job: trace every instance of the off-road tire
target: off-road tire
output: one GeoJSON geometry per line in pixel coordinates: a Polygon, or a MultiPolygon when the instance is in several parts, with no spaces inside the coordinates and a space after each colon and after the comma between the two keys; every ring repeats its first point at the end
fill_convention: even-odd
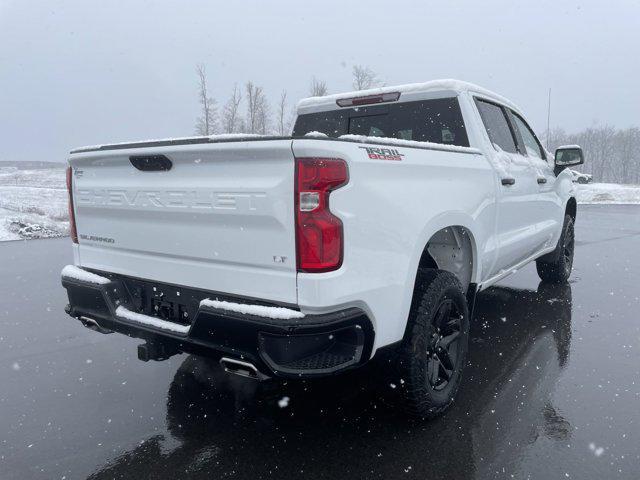
{"type": "Polygon", "coordinates": [[[551,255],[546,255],[536,260],[536,267],[540,279],[546,282],[559,284],[567,282],[571,274],[573,262],[575,238],[574,231],[574,219],[569,215],[565,215],[563,230],[556,249],[551,255]]]}
{"type": "MultiPolygon", "coordinates": [[[[413,302],[404,338],[398,352],[397,373],[399,378],[402,407],[409,415],[422,418],[432,418],[444,412],[452,403],[459,387],[467,356],[469,336],[469,315],[467,302],[462,285],[455,275],[446,271],[431,269],[421,269],[416,280],[413,302]],[[443,372],[443,376],[447,375],[443,362],[435,358],[442,353],[442,346],[449,337],[444,335],[450,332],[444,328],[438,331],[436,324],[443,314],[441,308],[447,304],[451,306],[450,325],[455,316],[459,316],[458,336],[446,348],[456,348],[455,361],[449,363],[451,370],[449,379],[443,386],[433,385],[433,376],[443,372]],[[434,362],[439,362],[436,373],[434,362]]],[[[445,360],[453,355],[447,351],[445,360]]]]}

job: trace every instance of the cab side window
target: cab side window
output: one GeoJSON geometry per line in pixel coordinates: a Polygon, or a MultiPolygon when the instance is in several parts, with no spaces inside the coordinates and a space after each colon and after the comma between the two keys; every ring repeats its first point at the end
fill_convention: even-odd
{"type": "Polygon", "coordinates": [[[519,132],[525,147],[527,155],[533,157],[545,160],[546,156],[542,147],[532,130],[520,116],[514,112],[511,112],[514,123],[519,132]]]}
{"type": "Polygon", "coordinates": [[[489,137],[490,141],[504,151],[511,153],[517,153],[516,143],[513,134],[509,125],[506,113],[502,107],[498,105],[482,100],[476,98],[475,101],[484,125],[489,137]]]}

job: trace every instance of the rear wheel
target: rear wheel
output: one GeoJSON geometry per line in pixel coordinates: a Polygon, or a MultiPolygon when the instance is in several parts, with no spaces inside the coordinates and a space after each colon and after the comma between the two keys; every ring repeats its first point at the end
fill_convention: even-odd
{"type": "Polygon", "coordinates": [[[412,308],[406,334],[400,349],[398,367],[404,408],[411,415],[427,418],[436,416],[444,411],[452,402],[460,384],[462,373],[467,354],[469,331],[469,317],[467,303],[462,286],[456,276],[446,271],[427,269],[421,269],[418,275],[412,308]]]}
{"type": "Polygon", "coordinates": [[[565,215],[563,230],[556,249],[551,256],[551,260],[546,256],[539,258],[536,262],[537,271],[540,278],[544,281],[554,283],[563,283],[569,280],[572,269],[575,243],[574,224],[573,218],[569,215],[565,215]]]}

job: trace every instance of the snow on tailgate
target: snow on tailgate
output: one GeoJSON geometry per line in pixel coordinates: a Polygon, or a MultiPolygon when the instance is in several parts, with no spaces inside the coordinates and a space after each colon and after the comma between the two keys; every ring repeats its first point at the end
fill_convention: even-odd
{"type": "Polygon", "coordinates": [[[213,141],[225,141],[234,140],[253,139],[262,137],[266,137],[266,135],[247,133],[228,133],[226,134],[218,134],[206,136],[172,137],[156,139],[148,139],[104,144],[100,144],[83,146],[72,149],[70,153],[80,153],[98,150],[103,148],[116,147],[130,145],[133,147],[151,143],[170,142],[185,142],[197,140],[203,140],[207,139],[213,141]]]}

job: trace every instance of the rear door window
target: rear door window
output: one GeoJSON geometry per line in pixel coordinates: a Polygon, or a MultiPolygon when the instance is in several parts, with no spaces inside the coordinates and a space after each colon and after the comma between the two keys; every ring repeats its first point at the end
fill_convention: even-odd
{"type": "Polygon", "coordinates": [[[502,107],[496,104],[475,98],[475,100],[484,125],[490,140],[494,145],[507,152],[512,153],[517,153],[516,143],[508,121],[506,113],[502,107]]]}
{"type": "Polygon", "coordinates": [[[461,146],[469,146],[468,138],[457,97],[447,98],[350,108],[333,111],[299,115],[294,128],[293,136],[302,136],[316,130],[334,138],[347,134],[392,138],[461,146]]]}

